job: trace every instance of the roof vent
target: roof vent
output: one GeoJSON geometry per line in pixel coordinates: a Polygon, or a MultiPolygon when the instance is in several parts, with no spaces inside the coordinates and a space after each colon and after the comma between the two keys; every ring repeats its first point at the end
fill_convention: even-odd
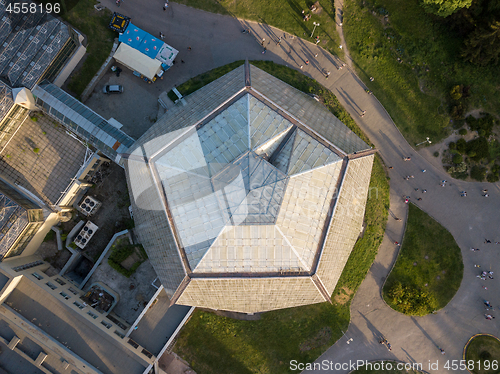
{"type": "Polygon", "coordinates": [[[74,239],[74,243],[79,247],[82,249],[84,249],[99,227],[90,221],[87,221],[87,222],[80,232],[77,235],[74,239]]]}
{"type": "Polygon", "coordinates": [[[96,210],[100,207],[101,203],[97,200],[90,196],[86,196],[82,201],[78,207],[78,210],[83,214],[87,216],[94,214],[96,210]]]}

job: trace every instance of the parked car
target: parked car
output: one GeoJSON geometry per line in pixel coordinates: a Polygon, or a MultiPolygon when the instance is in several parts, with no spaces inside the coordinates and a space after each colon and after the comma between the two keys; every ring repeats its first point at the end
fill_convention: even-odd
{"type": "Polygon", "coordinates": [[[105,87],[104,85],[103,92],[104,94],[119,93],[123,93],[123,86],[119,85],[106,85],[105,87]]]}

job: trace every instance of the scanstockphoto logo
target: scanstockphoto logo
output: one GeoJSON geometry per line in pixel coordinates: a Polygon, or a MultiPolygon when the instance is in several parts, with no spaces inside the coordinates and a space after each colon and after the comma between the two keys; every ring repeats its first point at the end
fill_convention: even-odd
{"type": "MultiPolygon", "coordinates": [[[[4,0],[0,2],[0,10],[9,20],[11,25],[16,28],[17,31],[31,28],[33,23],[27,18],[21,17],[31,15],[32,19],[37,16],[42,17],[48,14],[57,17],[62,17],[73,9],[81,0],[40,0],[36,1],[22,0],[4,0]],[[20,20],[26,21],[21,23],[20,20]]],[[[50,17],[45,17],[37,26],[46,22],[50,21],[50,17]]]]}
{"type": "Polygon", "coordinates": [[[364,360],[358,360],[354,361],[350,360],[346,362],[335,362],[328,360],[323,360],[319,362],[308,362],[306,363],[295,360],[291,360],[289,366],[290,370],[300,372],[306,370],[312,372],[332,372],[339,371],[348,372],[360,369],[364,369],[368,371],[380,371],[381,373],[394,370],[403,371],[422,371],[423,364],[419,363],[409,363],[390,361],[383,361],[371,362],[364,360]]]}

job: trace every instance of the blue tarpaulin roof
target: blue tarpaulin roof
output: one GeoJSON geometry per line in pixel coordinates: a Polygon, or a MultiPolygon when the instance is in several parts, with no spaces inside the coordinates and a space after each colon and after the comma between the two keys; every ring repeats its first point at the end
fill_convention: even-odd
{"type": "Polygon", "coordinates": [[[119,41],[126,44],[153,59],[155,59],[157,55],[164,43],[164,42],[155,37],[134,25],[130,23],[124,33],[119,36],[119,41]]]}

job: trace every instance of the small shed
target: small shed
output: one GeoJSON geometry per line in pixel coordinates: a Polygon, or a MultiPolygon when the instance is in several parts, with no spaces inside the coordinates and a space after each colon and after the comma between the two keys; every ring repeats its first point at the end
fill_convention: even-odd
{"type": "Polygon", "coordinates": [[[158,59],[148,57],[147,55],[132,47],[125,43],[120,43],[120,44],[114,55],[115,60],[120,63],[132,70],[138,72],[144,76],[151,80],[161,71],[161,61],[157,60],[158,59]]]}

